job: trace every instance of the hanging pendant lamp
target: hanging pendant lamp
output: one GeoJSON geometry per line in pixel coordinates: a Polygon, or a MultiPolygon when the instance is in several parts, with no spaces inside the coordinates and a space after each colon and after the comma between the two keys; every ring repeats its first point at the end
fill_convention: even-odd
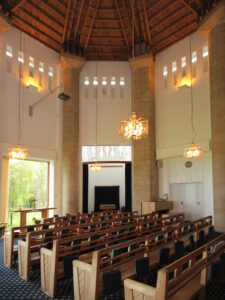
{"type": "Polygon", "coordinates": [[[191,117],[192,135],[192,142],[191,146],[185,148],[184,151],[184,157],[187,158],[197,158],[203,155],[203,151],[202,147],[198,146],[194,144],[194,131],[196,134],[195,128],[194,130],[193,112],[193,98],[192,81],[192,59],[191,35],[190,36],[190,63],[191,81],[191,117]]]}
{"type": "MultiPolygon", "coordinates": [[[[18,139],[16,147],[9,148],[8,151],[8,158],[11,159],[17,159],[24,160],[28,159],[29,155],[28,150],[21,147],[21,119],[20,115],[21,93],[21,86],[20,77],[22,69],[22,64],[23,63],[19,62],[19,74],[18,78],[19,86],[19,94],[18,113],[18,139]]],[[[21,50],[21,41],[22,37],[21,30],[20,32],[20,52],[21,50]]]]}
{"type": "MultiPolygon", "coordinates": [[[[134,112],[133,111],[131,117],[127,120],[122,120],[120,123],[120,128],[119,132],[121,137],[128,139],[139,140],[148,135],[148,120],[144,120],[142,117],[138,118],[136,113],[134,112]]],[[[133,52],[132,50],[133,55],[132,60],[134,60],[134,0],[133,0],[132,13],[132,32],[133,48],[133,52]]],[[[134,77],[134,72],[132,68],[132,89],[133,91],[134,77]]],[[[132,99],[134,95],[134,94],[132,90],[132,99]]],[[[131,105],[132,107],[132,102],[131,105]]]]}

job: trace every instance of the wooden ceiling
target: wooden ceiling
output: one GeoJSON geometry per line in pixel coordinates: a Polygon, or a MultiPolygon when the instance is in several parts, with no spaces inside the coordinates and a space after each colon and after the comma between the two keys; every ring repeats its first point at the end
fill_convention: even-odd
{"type": "Polygon", "coordinates": [[[0,8],[10,19],[13,25],[34,38],[58,52],[66,52],[84,57],[87,60],[127,60],[132,56],[133,33],[134,31],[135,49],[135,55],[140,55],[148,53],[156,53],[167,47],[188,35],[197,29],[198,23],[220,0],[0,0],[0,8]]]}

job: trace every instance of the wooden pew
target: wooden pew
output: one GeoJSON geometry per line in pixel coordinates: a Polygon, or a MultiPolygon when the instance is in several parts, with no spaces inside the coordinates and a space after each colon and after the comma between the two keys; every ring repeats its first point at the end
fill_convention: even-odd
{"type": "MultiPolygon", "coordinates": [[[[30,225],[19,227],[14,227],[9,231],[5,233],[4,238],[4,263],[8,268],[12,267],[13,260],[13,256],[17,254],[18,247],[14,245],[15,241],[25,237],[26,232],[30,229],[33,228],[34,231],[40,229],[47,224],[51,228],[57,227],[68,226],[71,222],[75,222],[75,224],[79,224],[79,222],[82,224],[87,224],[89,227],[91,222],[94,225],[99,223],[100,225],[106,223],[111,225],[110,216],[117,220],[112,223],[120,222],[123,217],[123,221],[130,219],[129,218],[129,214],[132,214],[132,216],[140,218],[145,217],[149,218],[154,214],[147,214],[142,216],[138,216],[137,212],[127,213],[122,213],[117,210],[116,214],[106,214],[106,211],[102,214],[101,218],[105,218],[99,222],[99,218],[95,216],[90,218],[86,213],[87,218],[83,219],[78,215],[78,219],[76,221],[73,217],[75,216],[65,216],[57,218],[51,218],[52,222],[48,222],[36,225],[30,225]],[[104,221],[106,217],[109,220],[104,221]]],[[[79,228],[84,228],[84,226],[78,225],[79,228]]],[[[156,217],[158,215],[153,215],[156,217]]]]}
{"type": "MultiPolygon", "coordinates": [[[[118,210],[114,210],[112,211],[97,212],[81,214],[73,215],[58,216],[58,217],[45,218],[43,219],[43,223],[55,222],[59,222],[64,220],[65,218],[69,218],[68,219],[73,217],[73,220],[78,224],[80,220],[85,220],[89,219],[102,217],[106,218],[110,216],[126,216],[131,214],[135,216],[139,215],[137,211],[129,212],[122,212],[118,210]]],[[[155,215],[157,214],[155,213],[154,213],[155,215]]]]}
{"type": "Polygon", "coordinates": [[[65,221],[61,222],[54,222],[46,224],[45,223],[39,224],[30,225],[18,227],[14,227],[10,230],[6,232],[5,233],[3,238],[4,240],[4,265],[8,267],[8,268],[12,268],[13,258],[14,254],[18,253],[17,252],[17,245],[15,245],[15,241],[25,237],[27,232],[31,231],[39,230],[44,226],[48,225],[50,229],[51,228],[59,227],[68,226],[68,225],[70,221],[65,221]]]}
{"type": "MultiPolygon", "coordinates": [[[[176,227],[142,237],[103,249],[94,252],[92,258],[92,262],[91,266],[95,269],[97,273],[93,278],[97,279],[94,285],[96,290],[90,290],[90,294],[93,295],[90,299],[95,300],[102,295],[102,274],[107,271],[114,269],[121,269],[122,279],[130,277],[134,275],[134,262],[137,257],[148,256],[152,266],[157,263],[159,249],[163,247],[170,247],[170,253],[173,254],[173,243],[178,240],[183,240],[187,246],[189,235],[193,234],[195,237],[195,241],[197,241],[198,235],[201,230],[207,232],[212,223],[212,217],[210,216],[192,222],[184,223],[176,227]],[[131,245],[138,245],[138,247],[131,247],[131,245]],[[133,250],[127,251],[132,248],[133,250]]],[[[86,270],[89,269],[86,262],[80,262],[74,261],[73,264],[75,300],[79,300],[83,299],[79,296],[86,293],[83,288],[87,283],[80,279],[79,274],[84,272],[83,278],[85,278],[86,270]]],[[[93,270],[91,270],[92,274],[93,270]]]]}
{"type": "MultiPolygon", "coordinates": [[[[62,261],[58,259],[68,255],[74,254],[78,255],[79,259],[88,263],[90,263],[92,258],[92,252],[95,248],[104,247],[104,248],[110,245],[129,239],[130,241],[138,236],[152,232],[156,231],[157,229],[160,234],[163,226],[165,230],[165,228],[175,223],[180,224],[180,217],[183,217],[182,213],[171,217],[161,219],[160,223],[158,225],[158,219],[153,219],[157,222],[152,222],[152,219],[147,219],[140,222],[134,223],[121,227],[114,228],[106,230],[105,232],[99,231],[89,235],[89,237],[97,234],[101,237],[93,241],[87,240],[78,245],[68,246],[64,244],[71,243],[74,239],[74,237],[63,240],[55,240],[53,244],[53,250],[45,249],[46,248],[41,249],[41,277],[42,291],[51,297],[55,297],[56,290],[57,280],[63,277],[62,261]],[[88,250],[89,253],[83,254],[83,252],[88,250]],[[74,246],[80,249],[73,250],[74,246]],[[51,284],[46,284],[50,282],[52,280],[51,284]],[[112,234],[117,232],[117,235],[112,234]],[[148,224],[152,224],[149,227],[148,224]]],[[[172,230],[175,232],[176,227],[175,226],[172,230]]],[[[84,239],[84,235],[82,238],[84,239]]]]}
{"type": "Polygon", "coordinates": [[[161,300],[165,300],[169,299],[174,300],[183,299],[188,300],[197,298],[204,300],[205,298],[205,289],[208,279],[208,270],[211,263],[217,260],[220,255],[225,252],[225,233],[217,238],[211,241],[194,251],[164,268],[159,270],[157,280],[156,288],[130,279],[125,279],[124,283],[125,295],[125,300],[132,300],[136,299],[137,295],[142,299],[161,300]]]}
{"type": "MultiPolygon", "coordinates": [[[[18,252],[19,274],[24,280],[29,281],[29,271],[32,264],[39,264],[40,256],[37,251],[39,247],[52,243],[56,239],[62,239],[57,244],[56,251],[64,244],[70,243],[75,240],[82,240],[81,245],[75,245],[81,249],[74,252],[79,255],[82,252],[87,250],[91,251],[97,247],[104,247],[112,244],[116,242],[121,242],[129,237],[129,239],[134,238],[138,235],[143,234],[148,234],[152,231],[159,231],[169,226],[180,223],[183,218],[183,213],[165,218],[159,219],[151,218],[147,218],[151,215],[144,215],[145,219],[140,219],[140,216],[131,217],[127,217],[127,221],[134,220],[127,225],[121,222],[126,218],[110,220],[112,229],[100,230],[102,227],[91,229],[87,234],[80,234],[83,228],[89,224],[83,224],[57,228],[31,232],[26,234],[26,241],[18,241],[18,252]],[[87,241],[94,237],[98,237],[98,240],[92,242],[87,241]],[[53,235],[46,238],[50,241],[46,241],[45,234],[52,233],[53,235]],[[64,236],[69,238],[62,240],[63,236],[61,233],[62,229],[64,232],[64,236]],[[94,244],[93,247],[89,245],[94,244]]],[[[75,247],[69,247],[69,249],[65,249],[61,256],[71,254],[71,249],[75,247]]],[[[95,223],[89,223],[90,227],[95,223]]]]}

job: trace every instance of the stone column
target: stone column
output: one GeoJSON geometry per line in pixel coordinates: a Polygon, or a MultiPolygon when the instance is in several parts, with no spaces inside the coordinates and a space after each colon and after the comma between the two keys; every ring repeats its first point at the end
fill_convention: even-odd
{"type": "Polygon", "coordinates": [[[78,208],[79,190],[79,159],[80,155],[79,142],[79,75],[85,61],[81,58],[63,54],[61,57],[61,65],[63,69],[64,90],[71,98],[63,103],[63,143],[62,147],[63,165],[63,170],[62,193],[63,197],[62,202],[62,214],[70,213],[72,214],[77,212],[78,208]]]}
{"type": "Polygon", "coordinates": [[[130,63],[132,70],[132,91],[133,95],[132,104],[132,111],[136,112],[138,117],[142,117],[148,120],[149,124],[149,133],[148,137],[132,142],[133,154],[132,183],[133,188],[132,192],[133,204],[133,210],[141,210],[141,201],[153,201],[158,198],[159,188],[158,170],[156,164],[156,144],[155,121],[155,108],[154,65],[154,61],[152,55],[145,56],[142,56],[130,61],[130,63]]]}
{"type": "Polygon", "coordinates": [[[209,43],[209,63],[210,85],[211,118],[211,138],[212,156],[213,178],[214,217],[215,229],[220,232],[225,232],[225,1],[222,0],[204,21],[200,26],[199,31],[208,35],[209,43]]]}

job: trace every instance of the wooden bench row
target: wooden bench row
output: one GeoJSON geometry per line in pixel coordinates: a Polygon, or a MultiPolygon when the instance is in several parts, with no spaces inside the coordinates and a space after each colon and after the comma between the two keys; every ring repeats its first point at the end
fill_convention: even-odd
{"type": "Polygon", "coordinates": [[[108,214],[106,217],[107,219],[105,220],[104,216],[97,218],[87,218],[83,223],[80,219],[80,224],[72,223],[70,219],[61,220],[61,219],[51,223],[44,223],[36,225],[32,225],[12,228],[11,230],[5,233],[4,238],[4,263],[8,268],[12,267],[13,260],[13,256],[17,254],[17,245],[15,245],[15,241],[25,237],[26,232],[46,229],[51,228],[60,228],[65,227],[70,225],[79,232],[84,232],[84,228],[90,226],[98,228],[113,224],[115,226],[123,223],[124,224],[128,223],[129,219],[133,217],[140,219],[157,218],[157,216],[150,214],[140,215],[138,216],[135,212],[134,214],[128,213],[122,214],[118,213],[113,215],[112,220],[108,214]]]}
{"type": "MultiPolygon", "coordinates": [[[[111,217],[117,217],[119,216],[124,217],[133,215],[137,217],[138,213],[137,211],[129,212],[122,212],[118,210],[114,210],[112,211],[108,211],[91,213],[72,215],[68,214],[65,216],[56,216],[49,218],[45,218],[43,219],[43,223],[59,222],[68,221],[72,221],[76,223],[74,224],[78,224],[83,221],[83,222],[87,222],[89,218],[90,219],[94,219],[103,218],[105,219],[111,217]]],[[[159,215],[155,213],[153,213],[156,215],[159,215]]]]}
{"type": "MultiPolygon", "coordinates": [[[[104,272],[114,269],[118,269],[121,271],[122,279],[128,278],[134,275],[134,262],[137,257],[148,256],[152,266],[157,263],[159,249],[163,247],[170,247],[170,253],[173,254],[173,245],[175,241],[182,240],[187,245],[190,234],[193,234],[196,242],[197,242],[200,230],[204,230],[207,236],[208,230],[212,223],[212,216],[207,217],[195,221],[182,224],[176,227],[142,237],[103,249],[93,252],[91,265],[83,261],[73,261],[74,283],[74,291],[76,300],[86,299],[95,300],[102,295],[102,276],[104,272]],[[92,281],[91,285],[89,286],[90,281],[92,281]]],[[[41,290],[51,297],[55,296],[55,291],[52,286],[52,281],[50,281],[50,288],[48,291],[44,286],[41,290]]],[[[42,253],[43,259],[47,251],[44,249],[42,253]]]]}
{"type": "Polygon", "coordinates": [[[156,288],[127,278],[124,282],[125,296],[125,300],[133,300],[137,298],[151,300],[165,300],[169,299],[174,300],[183,299],[188,300],[197,298],[204,300],[205,298],[205,288],[209,277],[208,274],[209,266],[212,262],[216,261],[221,254],[225,252],[225,233],[217,238],[209,242],[201,247],[164,268],[159,270],[158,275],[156,288]]]}
{"type": "MultiPolygon", "coordinates": [[[[109,245],[123,241],[128,238],[130,239],[142,234],[149,234],[150,232],[159,231],[170,226],[180,223],[183,219],[183,213],[166,218],[158,219],[141,219],[137,216],[131,219],[133,221],[126,225],[121,223],[111,224],[111,228],[103,230],[94,230],[97,228],[92,228],[91,232],[89,232],[82,234],[77,229],[76,225],[68,227],[58,228],[46,230],[30,232],[26,234],[26,241],[19,240],[18,245],[18,252],[19,274],[24,280],[29,281],[29,272],[31,264],[38,264],[40,260],[39,252],[37,252],[38,248],[52,244],[53,241],[58,240],[57,246],[55,251],[59,251],[58,256],[60,257],[71,254],[71,253],[79,255],[85,251],[91,252],[97,247],[105,247],[109,245]],[[77,247],[73,247],[75,243],[77,247]]],[[[88,225],[86,224],[82,226],[88,225]]]]}

